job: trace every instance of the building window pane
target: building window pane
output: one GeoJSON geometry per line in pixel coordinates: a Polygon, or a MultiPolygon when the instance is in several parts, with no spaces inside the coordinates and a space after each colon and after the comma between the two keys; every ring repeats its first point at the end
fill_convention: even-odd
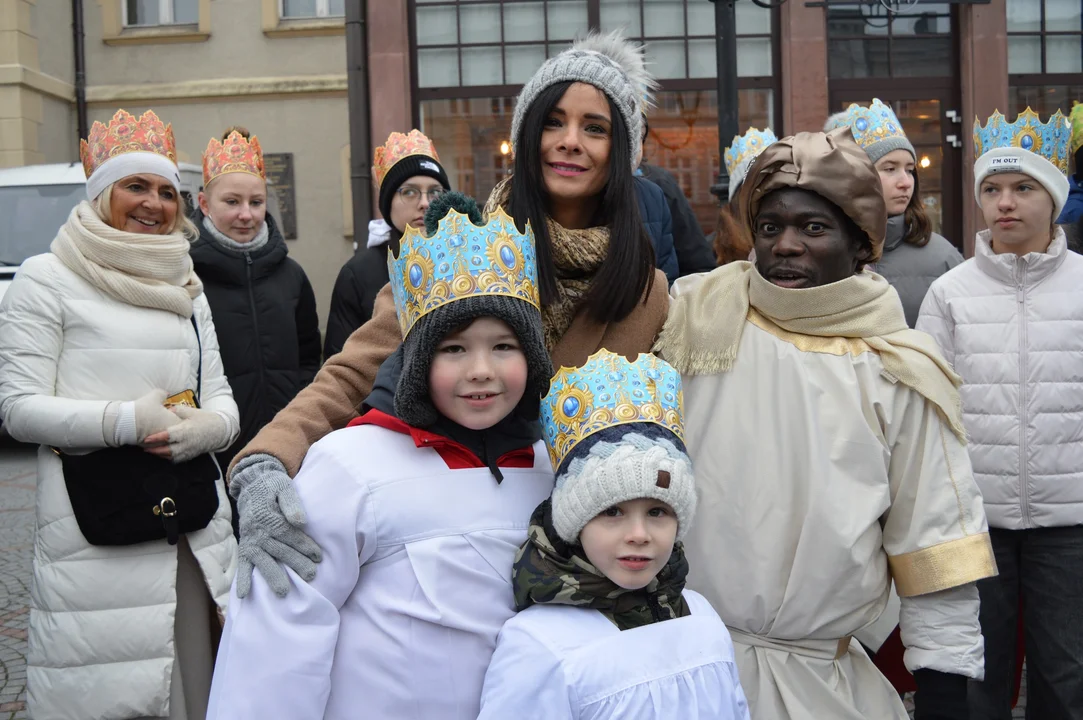
{"type": "MultiPolygon", "coordinates": [[[[750,2],[738,2],[735,6],[737,34],[771,34],[771,21],[770,10],[756,5],[750,2]]],[[[713,12],[710,27],[714,28],[713,12]]]]}
{"type": "Polygon", "coordinates": [[[546,58],[545,45],[532,45],[528,46],[505,46],[505,84],[524,84],[537,71],[546,58]]]}
{"type": "Polygon", "coordinates": [[[173,8],[173,23],[178,24],[197,24],[199,20],[199,12],[197,0],[170,0],[173,8]]]}
{"type": "MultiPolygon", "coordinates": [[[[1041,20],[1039,4],[1042,0],[1007,0],[1007,32],[1028,32],[1041,30],[1041,20]]],[[[1078,14],[1078,6],[1076,10],[1078,14]]]]}
{"type": "Polygon", "coordinates": [[[499,42],[501,37],[500,18],[500,5],[495,2],[473,5],[463,5],[460,12],[461,28],[461,42],[465,44],[474,44],[499,42]]]}
{"type": "Polygon", "coordinates": [[[707,39],[694,39],[688,41],[689,57],[688,78],[713,78],[717,77],[716,52],[716,42],[714,38],[707,39]]]}
{"type": "Polygon", "coordinates": [[[1008,61],[1010,74],[1038,74],[1042,72],[1041,63],[1041,38],[1037,36],[1008,36],[1008,61]]]}
{"type": "Polygon", "coordinates": [[[640,18],[641,20],[639,3],[626,0],[600,0],[600,25],[602,30],[609,31],[623,28],[625,35],[632,37],[642,37],[640,18]]]}
{"type": "Polygon", "coordinates": [[[292,18],[317,17],[317,0],[281,0],[282,13],[282,17],[287,18],[292,18]]]}
{"type": "MultiPolygon", "coordinates": [[[[644,149],[644,161],[667,169],[674,174],[689,200],[705,233],[714,232],[719,203],[709,192],[718,171],[718,111],[715,90],[698,91],[664,91],[657,94],[657,106],[649,114],[650,133],[644,149]]],[[[774,111],[773,91],[766,89],[744,89],[739,91],[739,125],[742,129],[751,126],[762,128],[773,125],[774,111]]]]}
{"type": "Polygon", "coordinates": [[[328,16],[344,17],[345,13],[345,0],[328,0],[328,16]]]}
{"type": "Polygon", "coordinates": [[[160,16],[159,7],[159,0],[127,0],[127,26],[149,26],[160,25],[162,21],[160,16]]]}
{"type": "Polygon", "coordinates": [[[1076,85],[1044,86],[1009,86],[1009,103],[1014,115],[1030,107],[1038,113],[1041,117],[1046,118],[1059,109],[1066,115],[1070,112],[1073,102],[1083,96],[1083,84],[1076,85]]]}
{"type": "Polygon", "coordinates": [[[894,77],[927,77],[950,76],[952,69],[952,42],[949,36],[942,37],[914,38],[894,38],[892,42],[892,72],[894,77]]]}
{"type": "Polygon", "coordinates": [[[459,86],[457,49],[452,48],[430,49],[423,49],[418,50],[418,84],[421,88],[459,86]]]}
{"type": "Polygon", "coordinates": [[[587,6],[585,0],[548,0],[548,40],[571,40],[580,34],[584,34],[588,29],[587,6]]]}
{"type": "Polygon", "coordinates": [[[1078,73],[1083,71],[1083,35],[1075,36],[1046,36],[1045,42],[1046,46],[1046,73],[1078,73]]]}
{"type": "Polygon", "coordinates": [[[505,103],[503,98],[480,98],[471,100],[466,112],[455,112],[452,104],[466,101],[440,100],[424,101],[420,103],[421,130],[432,139],[445,168],[452,169],[451,181],[453,189],[469,194],[483,204],[497,183],[513,171],[512,153],[501,154],[502,143],[510,142],[511,105],[505,103]]]}
{"type": "Polygon", "coordinates": [[[685,35],[683,0],[643,0],[643,20],[645,28],[644,35],[650,37],[681,36],[685,35]]]}
{"type": "Polygon", "coordinates": [[[543,2],[530,2],[524,3],[504,4],[504,42],[535,41],[545,39],[545,11],[543,2]]]}
{"type": "Polygon", "coordinates": [[[440,6],[436,7],[418,7],[417,12],[417,38],[419,46],[454,44],[458,43],[457,28],[457,12],[455,6],[440,6]]]}
{"type": "Polygon", "coordinates": [[[1045,30],[1058,32],[1079,31],[1083,30],[1081,23],[1081,0],[1045,0],[1045,30]]]}
{"type": "Polygon", "coordinates": [[[462,82],[463,86],[496,85],[503,84],[501,56],[501,51],[499,47],[463,48],[461,57],[462,67],[462,82]]]}
{"type": "MultiPolygon", "coordinates": [[[[688,34],[692,36],[702,36],[707,35],[714,36],[715,22],[714,2],[697,2],[693,0],[687,3],[687,16],[688,34]]],[[[743,6],[751,3],[738,3],[737,18],[738,33],[747,32],[742,23],[743,6]]]]}
{"type": "Polygon", "coordinates": [[[743,38],[737,37],[737,72],[739,77],[748,77],[773,76],[771,48],[771,41],[766,38],[743,38]]]}
{"type": "Polygon", "coordinates": [[[647,45],[647,58],[651,72],[659,79],[686,78],[685,56],[685,47],[683,41],[653,41],[647,45]]]}
{"type": "Polygon", "coordinates": [[[888,59],[889,51],[888,39],[847,40],[837,40],[829,42],[829,75],[833,78],[850,78],[889,77],[888,59]]]}

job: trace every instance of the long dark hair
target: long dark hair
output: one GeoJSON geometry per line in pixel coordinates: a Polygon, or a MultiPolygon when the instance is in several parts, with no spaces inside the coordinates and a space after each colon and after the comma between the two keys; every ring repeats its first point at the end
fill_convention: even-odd
{"type": "Polygon", "coordinates": [[[904,237],[904,242],[919,247],[924,247],[929,241],[931,237],[931,225],[924,208],[921,197],[918,173],[916,167],[913,174],[914,182],[913,193],[904,212],[904,222],[906,229],[906,233],[904,237]]]}
{"type": "MultiPolygon", "coordinates": [[[[631,313],[653,284],[655,259],[652,245],[640,216],[637,194],[631,169],[631,144],[627,127],[617,107],[607,95],[612,127],[608,180],[602,191],[599,205],[591,224],[606,226],[610,232],[609,249],[582,302],[590,318],[599,323],[621,321],[631,313]]],[[[535,235],[541,301],[544,307],[551,304],[558,298],[558,270],[553,259],[552,244],[547,225],[548,195],[542,173],[541,140],[547,118],[573,82],[563,82],[547,87],[527,109],[518,138],[514,139],[516,150],[508,210],[519,230],[523,231],[528,220],[535,235]]]]}

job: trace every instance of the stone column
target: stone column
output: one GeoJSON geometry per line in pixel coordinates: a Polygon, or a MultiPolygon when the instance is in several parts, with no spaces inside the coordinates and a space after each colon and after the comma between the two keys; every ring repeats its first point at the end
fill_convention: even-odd
{"type": "Polygon", "coordinates": [[[975,150],[973,142],[973,124],[975,115],[983,121],[997,109],[1014,120],[1014,108],[1009,107],[1008,49],[1007,34],[1006,0],[992,0],[988,5],[962,5],[959,10],[960,64],[960,80],[962,100],[962,124],[957,128],[964,145],[962,176],[964,185],[962,194],[965,256],[973,256],[976,233],[986,227],[974,197],[974,174],[975,150]]]}
{"type": "Polygon", "coordinates": [[[782,78],[783,125],[779,137],[802,131],[820,131],[829,113],[826,20],[825,9],[818,7],[806,7],[804,0],[789,0],[780,9],[781,66],[778,70],[782,78]]]}
{"type": "MultiPolygon", "coordinates": [[[[371,140],[373,148],[383,144],[392,131],[407,132],[412,128],[411,63],[408,15],[408,4],[406,0],[369,0],[368,10],[369,73],[371,140]]],[[[374,190],[373,215],[378,215],[378,199],[374,190]]]]}

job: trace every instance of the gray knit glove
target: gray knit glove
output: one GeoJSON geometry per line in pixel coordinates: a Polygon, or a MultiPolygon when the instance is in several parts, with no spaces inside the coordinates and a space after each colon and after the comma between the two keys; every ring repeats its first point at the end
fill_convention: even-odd
{"type": "Polygon", "coordinates": [[[276,595],[283,597],[288,594],[290,583],[287,573],[279,563],[285,564],[307,582],[316,576],[316,564],[322,560],[322,551],[312,538],[303,531],[307,518],[300,499],[284,466],[277,458],[267,454],[253,454],[238,462],[230,478],[230,493],[237,500],[240,532],[236,581],[238,598],[245,598],[251,590],[253,567],[258,569],[276,595]]]}

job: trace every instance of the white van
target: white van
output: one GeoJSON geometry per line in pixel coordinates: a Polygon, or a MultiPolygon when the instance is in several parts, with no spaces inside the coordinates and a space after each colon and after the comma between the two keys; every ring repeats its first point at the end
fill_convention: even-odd
{"type": "MultiPolygon", "coordinates": [[[[73,208],[86,197],[86,178],[81,163],[61,163],[0,169],[0,299],[2,297],[22,262],[29,257],[47,252],[59,228],[65,223],[73,208]]],[[[200,166],[182,162],[179,166],[181,178],[181,192],[189,209],[196,200],[202,184],[202,171],[200,166]]]]}

